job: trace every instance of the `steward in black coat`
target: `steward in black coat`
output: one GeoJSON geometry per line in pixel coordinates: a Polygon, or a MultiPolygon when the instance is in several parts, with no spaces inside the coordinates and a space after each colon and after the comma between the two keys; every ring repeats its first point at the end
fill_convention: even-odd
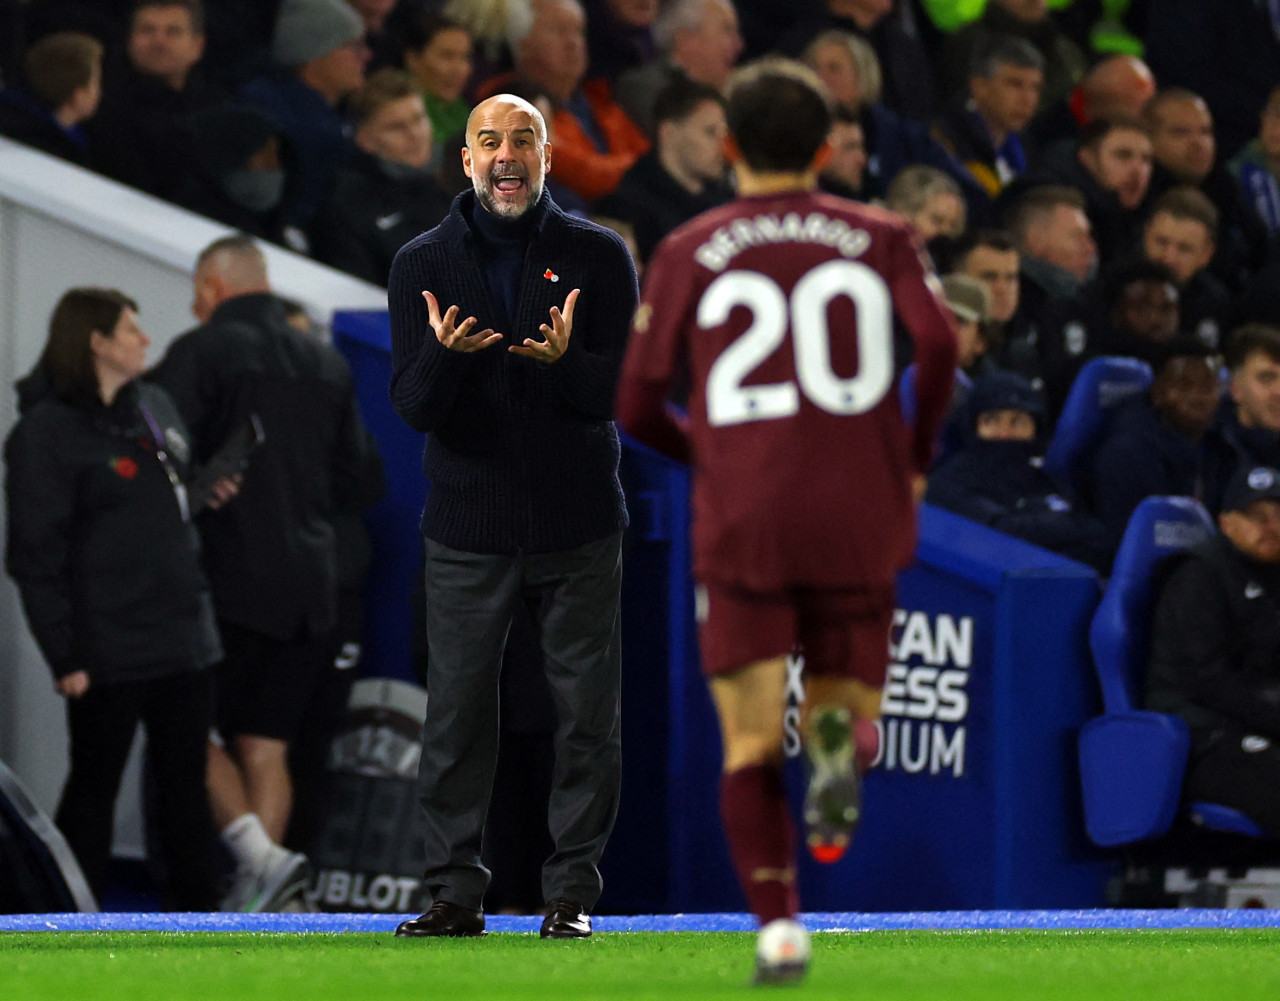
{"type": "Polygon", "coordinates": [[[109,407],[96,400],[82,407],[53,398],[42,375],[34,374],[19,384],[22,416],[5,445],[9,528],[6,569],[18,584],[28,622],[55,679],[86,670],[93,686],[153,678],[207,667],[221,656],[207,582],[200,566],[199,540],[191,521],[184,520],[175,491],[156,455],[156,442],[139,406],[147,407],[166,440],[160,444],[184,478],[192,457],[188,432],[170,398],[161,388],[132,382],[121,389],[109,407]]]}
{"type": "Polygon", "coordinates": [[[336,561],[332,522],[335,500],[345,485],[359,484],[366,448],[355,408],[352,378],[345,360],[335,349],[289,326],[283,301],[270,293],[249,293],[229,299],[217,307],[207,323],[177,338],[148,378],[170,391],[192,431],[196,458],[205,461],[255,412],[265,431],[265,442],[251,454],[237,501],[201,519],[206,562],[219,618],[278,640],[290,640],[301,634],[319,636],[331,629],[335,621],[336,561]]]}

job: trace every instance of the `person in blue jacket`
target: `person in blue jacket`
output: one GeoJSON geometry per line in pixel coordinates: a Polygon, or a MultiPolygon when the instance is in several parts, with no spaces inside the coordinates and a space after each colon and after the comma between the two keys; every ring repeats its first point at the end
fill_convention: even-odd
{"type": "Polygon", "coordinates": [[[1092,459],[1090,481],[1093,507],[1108,527],[1113,545],[1117,548],[1131,513],[1148,496],[1202,496],[1199,443],[1211,424],[1224,389],[1220,375],[1221,359],[1213,349],[1195,337],[1183,336],[1165,344],[1153,364],[1154,380],[1149,390],[1135,395],[1118,405],[1092,459]]]}

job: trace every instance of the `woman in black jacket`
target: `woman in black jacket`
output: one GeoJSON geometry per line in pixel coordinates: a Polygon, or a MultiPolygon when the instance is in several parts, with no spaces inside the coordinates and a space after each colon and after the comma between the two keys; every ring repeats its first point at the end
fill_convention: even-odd
{"type": "MultiPolygon", "coordinates": [[[[28,622],[67,703],[71,768],[55,818],[96,894],[101,893],[110,854],[114,803],[137,724],[146,726],[157,785],[161,845],[168,861],[173,903],[181,909],[215,909],[213,826],[205,789],[206,743],[212,717],[211,665],[222,656],[187,493],[189,442],[174,404],[161,389],[135,381],[144,370],[148,339],[136,323],[136,304],[118,291],[77,287],[65,293],[52,314],[48,340],[37,369],[19,384],[21,417],[5,445],[8,522],[7,569],[18,585],[28,622]]],[[[220,480],[211,503],[218,505],[234,494],[235,484],[220,480]]]]}

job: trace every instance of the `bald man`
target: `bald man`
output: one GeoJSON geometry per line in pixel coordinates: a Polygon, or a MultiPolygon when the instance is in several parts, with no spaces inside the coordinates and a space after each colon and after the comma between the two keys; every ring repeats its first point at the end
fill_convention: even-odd
{"type": "Polygon", "coordinates": [[[427,435],[423,469],[431,484],[421,524],[425,546],[428,699],[419,780],[425,828],[427,912],[399,926],[397,936],[476,936],[484,933],[483,898],[491,876],[479,854],[498,750],[498,673],[510,624],[521,602],[532,617],[558,714],[548,825],[556,849],[543,867],[544,938],[584,938],[592,934],[589,914],[602,889],[598,863],[617,813],[620,772],[620,542],[628,518],[618,478],[619,442],[612,420],[614,388],[638,292],[635,268],[620,236],[562,212],[543,187],[554,157],[543,117],[532,104],[501,93],[476,106],[469,118],[461,163],[473,186],[456,197],[444,222],[400,249],[388,287],[393,349],[392,403],[408,426],[427,435]]]}
{"type": "Polygon", "coordinates": [[[1156,81],[1150,69],[1141,59],[1131,55],[1114,55],[1100,61],[1083,77],[1078,86],[1078,110],[1083,125],[1096,119],[1113,120],[1133,120],[1139,118],[1146,103],[1156,93],[1156,81]]]}
{"type": "Polygon", "coordinates": [[[215,240],[197,257],[191,310],[201,325],[176,339],[150,377],[172,395],[191,432],[191,453],[202,465],[255,418],[265,437],[247,461],[244,486],[235,504],[198,520],[225,656],[217,671],[217,725],[221,740],[209,753],[209,783],[214,814],[238,870],[221,907],[225,910],[280,910],[307,882],[307,859],[282,847],[294,804],[289,750],[302,729],[305,712],[332,661],[331,638],[337,622],[335,503],[359,481],[368,455],[348,365],[336,350],[290,326],[285,302],[272,293],[263,249],[243,234],[215,240]]]}

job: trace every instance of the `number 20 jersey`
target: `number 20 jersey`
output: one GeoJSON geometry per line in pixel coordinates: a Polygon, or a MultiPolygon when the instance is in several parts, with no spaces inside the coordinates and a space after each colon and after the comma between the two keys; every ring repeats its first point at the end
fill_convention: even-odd
{"type": "Polygon", "coordinates": [[[935,433],[950,396],[956,337],[905,223],[888,213],[822,194],[792,193],[744,198],[699,216],[667,237],[650,262],[618,389],[622,425],[639,439],[691,462],[694,468],[694,568],[697,578],[766,593],[797,586],[836,588],[889,584],[915,550],[915,515],[910,482],[927,464],[935,433]],[[915,342],[917,414],[914,430],[905,424],[897,390],[902,359],[895,358],[895,316],[915,342]],[[691,380],[686,430],[688,454],[684,455],[661,400],[683,371],[691,380]]]}

